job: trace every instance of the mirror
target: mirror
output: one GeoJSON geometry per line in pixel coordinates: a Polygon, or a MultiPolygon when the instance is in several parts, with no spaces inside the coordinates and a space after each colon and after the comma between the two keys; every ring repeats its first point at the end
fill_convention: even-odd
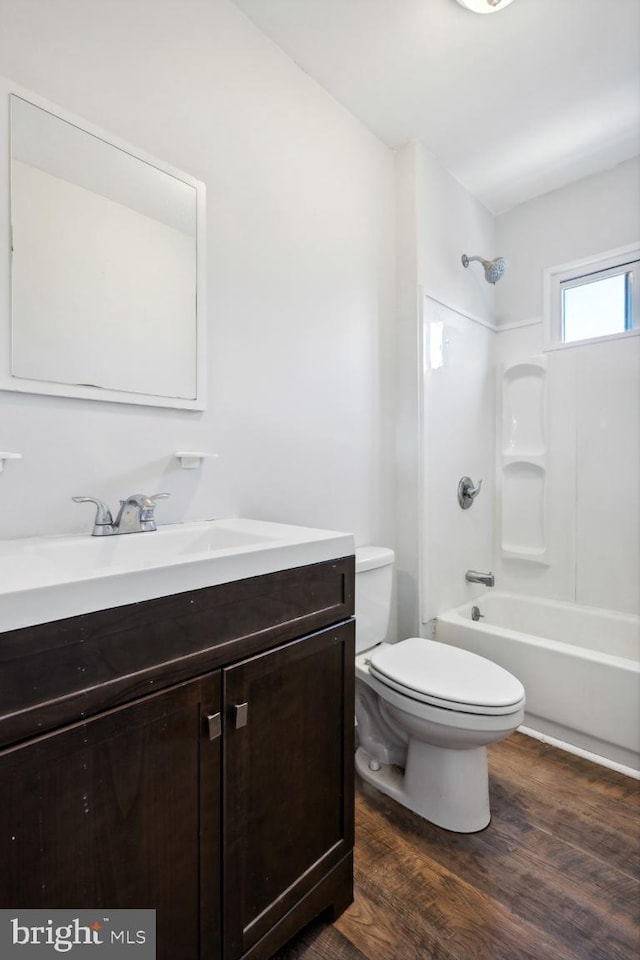
{"type": "Polygon", "coordinates": [[[203,255],[204,185],[86,125],[32,99],[10,93],[10,209],[12,237],[11,286],[10,363],[0,382],[3,389],[203,410],[203,255]]]}

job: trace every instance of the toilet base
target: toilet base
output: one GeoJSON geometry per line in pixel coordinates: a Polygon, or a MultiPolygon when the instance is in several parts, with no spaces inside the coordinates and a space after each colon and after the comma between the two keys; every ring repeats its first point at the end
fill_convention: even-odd
{"type": "Polygon", "coordinates": [[[376,760],[360,746],[355,755],[356,770],[363,780],[432,823],[453,832],[470,833],[484,829],[490,822],[487,755],[485,746],[469,749],[450,749],[432,745],[410,738],[404,772],[398,767],[382,764],[378,770],[371,770],[369,762],[376,760]]]}

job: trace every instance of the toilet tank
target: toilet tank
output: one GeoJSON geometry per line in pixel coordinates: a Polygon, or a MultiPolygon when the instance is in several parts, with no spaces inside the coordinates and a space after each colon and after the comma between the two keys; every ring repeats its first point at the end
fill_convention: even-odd
{"type": "Polygon", "coordinates": [[[387,639],[390,624],[394,555],[393,550],[382,547],[369,546],[356,548],[355,608],[356,624],[356,653],[362,652],[387,639]]]}

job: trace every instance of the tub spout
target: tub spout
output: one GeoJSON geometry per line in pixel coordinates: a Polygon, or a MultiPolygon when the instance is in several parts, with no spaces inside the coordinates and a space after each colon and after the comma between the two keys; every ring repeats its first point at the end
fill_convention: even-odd
{"type": "Polygon", "coordinates": [[[494,575],[491,572],[487,573],[483,573],[471,570],[467,570],[465,574],[465,581],[472,583],[479,583],[489,587],[493,587],[495,583],[494,575]]]}

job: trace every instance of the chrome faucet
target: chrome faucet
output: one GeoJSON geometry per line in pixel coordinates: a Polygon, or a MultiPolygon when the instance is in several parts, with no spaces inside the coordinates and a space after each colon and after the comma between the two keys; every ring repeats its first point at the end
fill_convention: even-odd
{"type": "Polygon", "coordinates": [[[92,536],[107,536],[140,532],[153,531],[157,530],[154,513],[156,500],[169,497],[170,493],[161,493],[151,496],[140,494],[134,494],[120,501],[120,509],[114,522],[110,509],[101,501],[91,497],[72,497],[73,501],[78,503],[89,502],[96,504],[96,513],[92,536]]]}
{"type": "Polygon", "coordinates": [[[470,583],[477,583],[482,584],[488,587],[493,587],[495,583],[495,579],[493,573],[483,573],[471,570],[467,570],[465,574],[465,580],[470,583]]]}

